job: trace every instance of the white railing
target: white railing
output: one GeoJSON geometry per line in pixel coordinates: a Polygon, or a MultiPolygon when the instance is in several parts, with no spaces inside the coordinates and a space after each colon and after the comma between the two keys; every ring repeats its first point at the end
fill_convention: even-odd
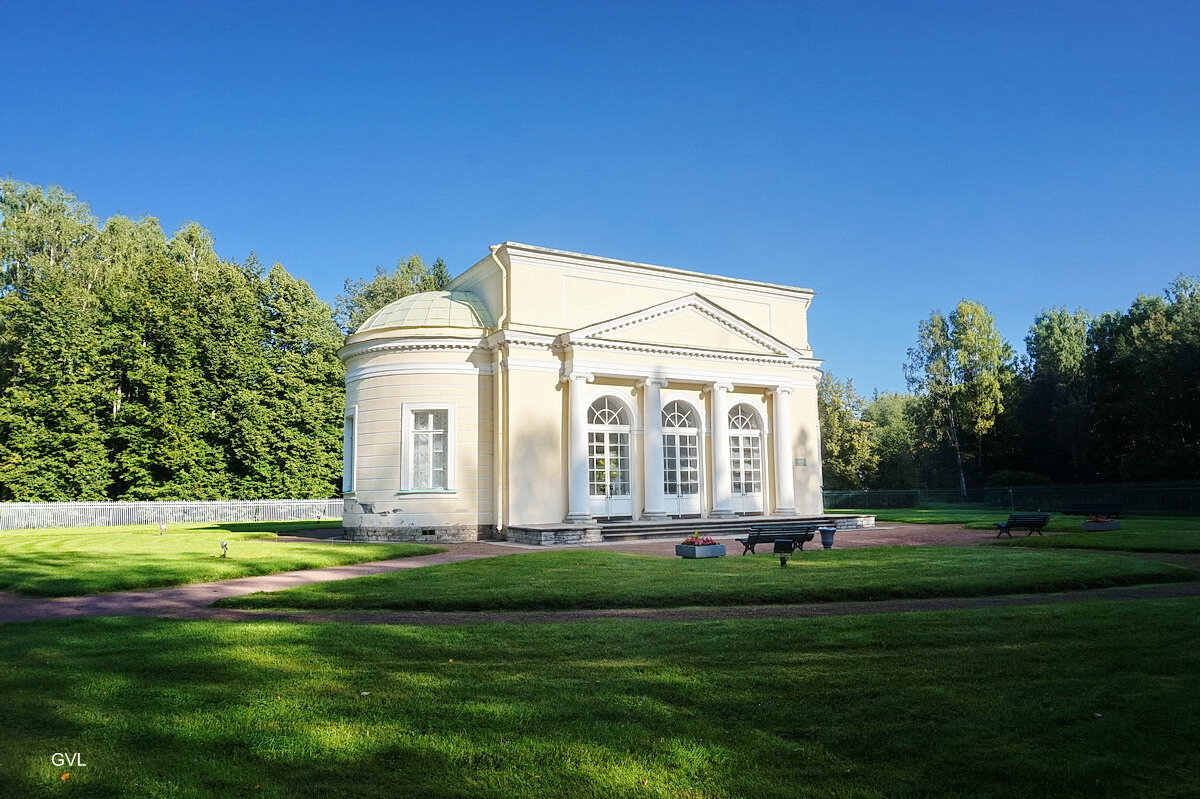
{"type": "Polygon", "coordinates": [[[174,523],[250,521],[294,521],[318,519],[341,520],[344,502],[340,499],[321,500],[174,501],[133,501],[0,503],[0,530],[8,530],[53,527],[74,527],[174,523]]]}

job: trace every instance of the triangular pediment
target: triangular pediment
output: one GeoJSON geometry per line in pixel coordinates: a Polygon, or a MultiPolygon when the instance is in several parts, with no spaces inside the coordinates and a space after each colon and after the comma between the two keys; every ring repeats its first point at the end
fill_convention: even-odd
{"type": "Polygon", "coordinates": [[[571,343],[582,344],[588,341],[617,343],[677,350],[704,351],[793,358],[801,356],[798,352],[774,337],[698,294],[692,294],[574,331],[569,334],[571,343]]]}

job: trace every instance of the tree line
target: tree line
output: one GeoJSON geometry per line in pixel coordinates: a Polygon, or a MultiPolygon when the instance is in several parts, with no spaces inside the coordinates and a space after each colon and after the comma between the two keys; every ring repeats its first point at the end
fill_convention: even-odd
{"type": "Polygon", "coordinates": [[[347,332],[384,304],[413,292],[441,288],[450,279],[440,258],[432,267],[416,255],[365,280],[348,280],[334,308],[278,263],[267,268],[252,254],[239,264],[218,257],[209,231],[190,222],[168,237],[157,219],[115,216],[100,222],[85,204],[63,189],[0,179],[0,501],[320,498],[340,490],[344,371],[337,354],[347,332]]]}
{"type": "Polygon", "coordinates": [[[1200,279],[1180,276],[1161,295],[1139,296],[1128,309],[1093,316],[1082,309],[1049,308],[1036,315],[1024,340],[1024,354],[1017,355],[996,329],[995,320],[981,303],[963,299],[949,316],[936,311],[918,323],[916,341],[904,366],[908,393],[878,392],[868,400],[856,392],[852,382],[827,374],[819,387],[825,489],[852,489],[969,488],[987,486],[1187,480],[1200,479],[1200,279]]]}

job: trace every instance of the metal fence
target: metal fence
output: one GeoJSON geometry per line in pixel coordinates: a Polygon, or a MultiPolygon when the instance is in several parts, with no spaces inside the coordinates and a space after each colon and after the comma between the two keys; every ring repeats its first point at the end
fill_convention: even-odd
{"type": "Polygon", "coordinates": [[[173,523],[256,521],[294,521],[318,519],[341,520],[344,502],[340,499],[312,500],[183,501],[67,502],[0,503],[0,530],[28,529],[32,528],[102,526],[173,523]]]}
{"type": "Polygon", "coordinates": [[[990,508],[1024,511],[1062,511],[1074,503],[1119,503],[1125,513],[1151,515],[1200,514],[1200,483],[1194,482],[1144,484],[1092,484],[1082,485],[994,487],[969,489],[965,497],[955,490],[893,490],[823,491],[825,507],[829,509],[918,508],[936,505],[973,505],[990,508]]]}

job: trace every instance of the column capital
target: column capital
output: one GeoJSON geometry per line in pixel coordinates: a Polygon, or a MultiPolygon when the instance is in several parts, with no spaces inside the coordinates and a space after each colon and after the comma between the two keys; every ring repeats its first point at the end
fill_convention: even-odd
{"type": "Polygon", "coordinates": [[[732,392],[734,387],[733,387],[732,383],[726,382],[714,382],[704,387],[704,391],[711,392],[715,392],[719,391],[724,392],[732,392]]]}
{"type": "Polygon", "coordinates": [[[577,371],[571,371],[569,372],[564,372],[560,377],[560,382],[564,382],[581,380],[590,383],[595,381],[595,375],[589,372],[577,371]]]}
{"type": "Polygon", "coordinates": [[[795,390],[795,386],[785,385],[781,385],[768,388],[766,392],[767,396],[792,394],[795,390]]]}
{"type": "Polygon", "coordinates": [[[665,378],[655,377],[647,377],[636,382],[636,387],[641,388],[645,388],[655,386],[659,388],[663,388],[667,386],[668,382],[665,378]]]}

